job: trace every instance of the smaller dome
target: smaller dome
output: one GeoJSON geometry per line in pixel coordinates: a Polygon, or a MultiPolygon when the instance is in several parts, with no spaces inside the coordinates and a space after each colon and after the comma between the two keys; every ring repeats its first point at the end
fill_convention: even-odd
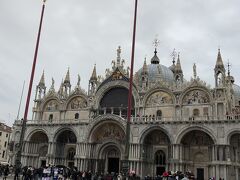
{"type": "Polygon", "coordinates": [[[235,84],[233,84],[233,88],[234,94],[236,98],[240,99],[240,86],[239,86],[235,84]]]}

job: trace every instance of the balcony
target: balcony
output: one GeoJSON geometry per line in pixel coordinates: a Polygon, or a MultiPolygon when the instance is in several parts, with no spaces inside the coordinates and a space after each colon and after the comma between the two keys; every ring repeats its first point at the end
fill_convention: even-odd
{"type": "MultiPolygon", "coordinates": [[[[236,123],[240,122],[240,114],[235,114],[237,115],[214,116],[205,116],[185,117],[161,117],[155,116],[157,117],[151,116],[153,117],[145,116],[131,116],[131,123],[138,124],[142,124],[169,123],[213,123],[222,122],[226,123],[229,122],[236,123]]],[[[65,124],[72,125],[87,124],[94,120],[94,118],[92,119],[64,119],[58,120],[60,119],[54,120],[29,120],[27,121],[27,125],[32,126],[30,125],[35,125],[39,126],[39,125],[43,126],[48,125],[67,125],[65,124]]],[[[20,125],[22,124],[22,120],[16,120],[14,125],[20,125]]],[[[125,119],[126,119],[126,115],[125,114],[121,116],[119,114],[119,116],[125,119]]],[[[97,115],[100,116],[102,115],[97,115]]]]}

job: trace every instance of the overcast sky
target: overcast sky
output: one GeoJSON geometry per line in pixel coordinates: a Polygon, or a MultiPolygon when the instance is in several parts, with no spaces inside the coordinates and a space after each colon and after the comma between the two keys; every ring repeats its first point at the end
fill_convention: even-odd
{"type": "MultiPolygon", "coordinates": [[[[172,64],[170,55],[174,48],[180,53],[181,61],[185,79],[190,80],[192,73],[192,65],[196,63],[198,76],[213,87],[214,77],[214,67],[217,55],[217,50],[220,46],[225,66],[228,60],[231,64],[231,73],[235,79],[235,83],[240,85],[240,50],[240,1],[229,0],[139,0],[137,23],[135,65],[134,70],[140,69],[146,56],[149,64],[154,48],[152,43],[156,35],[160,41],[158,49],[158,55],[161,64],[168,66],[172,64]]],[[[74,88],[77,81],[77,74],[81,75],[81,86],[87,90],[88,81],[95,63],[97,67],[97,74],[104,75],[105,69],[111,67],[111,61],[116,58],[116,50],[119,44],[122,48],[122,58],[126,60],[126,65],[130,64],[134,0],[48,0],[46,4],[42,33],[31,100],[32,103],[35,92],[36,86],[44,69],[47,88],[51,85],[51,78],[55,78],[55,89],[58,90],[62,78],[64,78],[68,67],[70,68],[71,81],[74,88]]],[[[42,4],[41,0],[0,0],[0,112],[0,120],[11,126],[16,118],[20,99],[23,82],[26,81],[20,116],[23,117],[31,68],[39,23],[42,4]]],[[[28,118],[31,119],[32,104],[31,102],[28,118]]]]}

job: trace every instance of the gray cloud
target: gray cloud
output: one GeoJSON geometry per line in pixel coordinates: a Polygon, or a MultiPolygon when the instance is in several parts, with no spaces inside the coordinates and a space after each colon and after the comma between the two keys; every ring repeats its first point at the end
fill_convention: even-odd
{"type": "MultiPolygon", "coordinates": [[[[185,79],[189,80],[192,75],[192,65],[196,62],[198,76],[212,86],[214,81],[213,71],[216,60],[218,46],[221,47],[222,56],[226,65],[228,58],[232,65],[231,73],[235,78],[236,84],[240,84],[239,71],[240,64],[238,60],[240,43],[240,2],[232,0],[228,1],[222,0],[198,0],[194,1],[186,0],[177,1],[139,0],[136,43],[136,49],[135,70],[141,68],[145,55],[149,63],[154,51],[152,43],[157,34],[160,41],[158,52],[161,63],[167,66],[171,65],[170,54],[175,47],[180,52],[182,65],[184,72],[185,79]]],[[[106,68],[110,68],[110,63],[116,56],[116,47],[122,45],[122,56],[130,65],[133,13],[134,1],[124,0],[120,1],[106,0],[97,1],[91,0],[86,1],[80,0],[48,0],[46,6],[38,59],[32,94],[35,95],[35,87],[39,80],[43,70],[45,70],[47,87],[50,87],[51,80],[53,76],[58,90],[62,77],[63,79],[69,66],[72,83],[76,85],[78,73],[82,78],[81,86],[87,89],[88,80],[95,62],[97,65],[97,73],[103,75],[106,68]]],[[[21,116],[23,112],[35,45],[41,9],[41,0],[37,1],[27,0],[22,1],[12,0],[2,0],[0,4],[0,78],[1,82],[0,97],[0,118],[11,124],[16,116],[23,81],[26,80],[25,93],[22,105],[21,116]]]]}

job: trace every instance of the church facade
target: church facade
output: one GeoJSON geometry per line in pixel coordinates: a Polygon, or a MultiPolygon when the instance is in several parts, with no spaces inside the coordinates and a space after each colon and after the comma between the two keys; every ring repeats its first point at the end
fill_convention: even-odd
{"type": "MultiPolygon", "coordinates": [[[[229,70],[225,69],[219,49],[214,69],[215,87],[211,88],[197,76],[196,65],[193,66],[193,76],[190,81],[185,80],[182,72],[180,57],[173,55],[173,64],[169,67],[160,64],[156,48],[150,64],[145,60],[141,69],[134,74],[130,127],[129,148],[129,169],[142,177],[148,175],[153,176],[161,174],[165,171],[191,171],[200,179],[207,179],[211,177],[222,178],[230,180],[240,179],[240,86],[234,84],[234,79],[229,70]]],[[[80,171],[89,170],[96,172],[120,172],[125,149],[127,116],[127,102],[129,83],[129,68],[124,67],[124,61],[121,57],[121,48],[118,47],[116,60],[112,62],[112,67],[106,70],[105,77],[97,76],[95,65],[91,76],[87,93],[80,85],[80,76],[76,86],[72,88],[69,70],[58,91],[54,88],[54,79],[48,91],[46,90],[44,72],[36,89],[32,120],[28,120],[24,138],[23,148],[21,161],[23,166],[28,165],[39,167],[46,164],[72,166],[76,166],[80,171]]],[[[11,161],[14,165],[17,146],[19,142],[21,130],[21,121],[16,120],[14,124],[12,143],[13,144],[11,161]]]]}

